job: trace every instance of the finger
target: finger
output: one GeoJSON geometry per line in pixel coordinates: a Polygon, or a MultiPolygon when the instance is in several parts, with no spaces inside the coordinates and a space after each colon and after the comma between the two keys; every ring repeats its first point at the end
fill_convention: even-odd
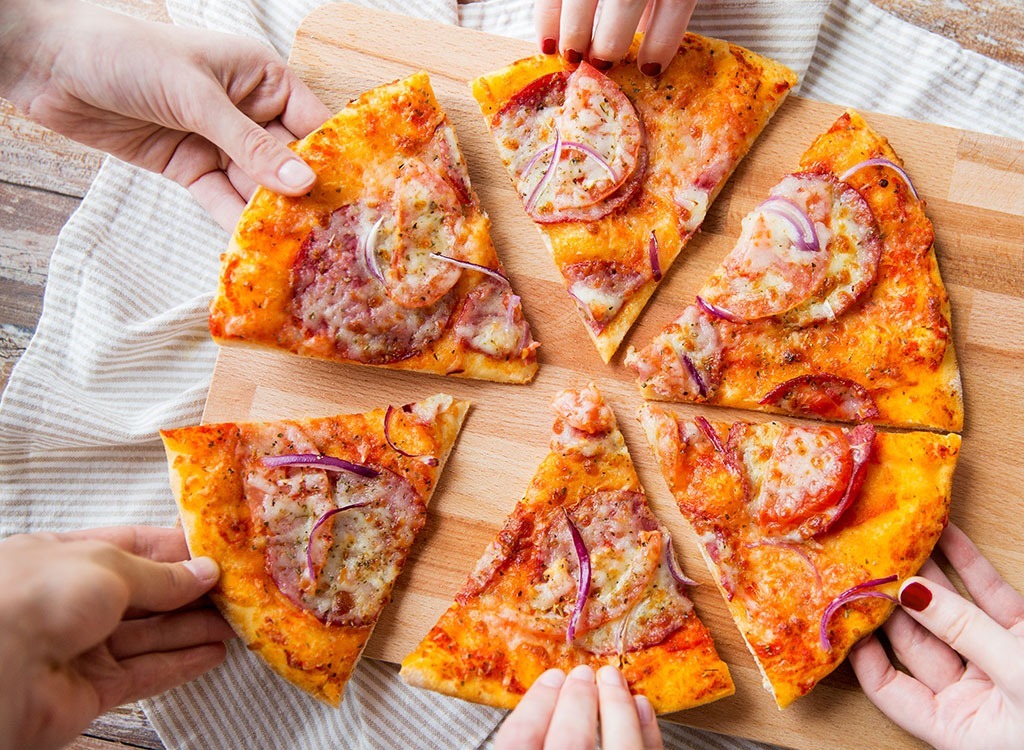
{"type": "Polygon", "coordinates": [[[183,531],[180,527],[170,528],[150,526],[118,526],[70,531],[57,534],[58,538],[68,541],[89,539],[108,542],[127,552],[159,562],[176,562],[188,559],[189,555],[183,531]]]}
{"type": "Polygon", "coordinates": [[[640,724],[644,750],[663,750],[663,742],[661,733],[653,707],[647,697],[643,695],[635,695],[634,700],[640,724]]]}
{"type": "Polygon", "coordinates": [[[534,13],[535,29],[539,46],[544,54],[552,55],[558,51],[558,46],[560,19],[562,4],[561,0],[535,0],[534,13]]]}
{"type": "Polygon", "coordinates": [[[598,715],[598,703],[597,688],[593,669],[587,665],[579,665],[571,671],[561,689],[549,727],[544,746],[545,750],[591,750],[596,744],[596,727],[598,715]]]}
{"type": "Polygon", "coordinates": [[[124,621],[107,640],[108,648],[115,659],[121,660],[149,653],[175,651],[209,643],[223,642],[234,637],[235,633],[215,609],[206,608],[197,610],[152,616],[143,619],[124,621]]]}
{"type": "Polygon", "coordinates": [[[979,606],[1002,626],[1008,628],[1015,627],[1024,621],[1024,597],[1002,578],[997,571],[961,529],[950,523],[940,538],[938,546],[960,577],[971,596],[979,606]]]}
{"type": "Polygon", "coordinates": [[[618,0],[614,2],[605,2],[601,15],[595,28],[589,54],[591,64],[599,70],[607,70],[612,64],[621,60],[629,49],[648,0],[618,0]]]}
{"type": "Polygon", "coordinates": [[[652,77],[660,74],[670,63],[678,51],[697,0],[654,0],[654,6],[651,12],[646,32],[638,53],[637,64],[643,73],[652,77]]]}
{"type": "Polygon", "coordinates": [[[107,691],[101,696],[102,712],[115,705],[144,699],[195,679],[223,662],[226,655],[226,646],[222,643],[212,643],[172,652],[150,653],[134,657],[120,662],[123,678],[109,685],[107,691]]]}
{"type": "Polygon", "coordinates": [[[894,668],[877,637],[872,635],[856,645],[849,654],[849,660],[857,678],[870,701],[895,723],[912,734],[934,744],[936,727],[936,712],[937,704],[935,694],[914,678],[894,668]]]}
{"type": "Polygon", "coordinates": [[[302,138],[318,128],[333,114],[306,85],[289,69],[287,73],[287,81],[290,91],[285,107],[279,118],[285,127],[298,138],[302,138]]]}
{"type": "Polygon", "coordinates": [[[965,670],[964,662],[958,654],[900,609],[896,609],[883,627],[896,657],[913,676],[934,692],[938,693],[961,678],[965,670]]]}
{"type": "Polygon", "coordinates": [[[246,200],[236,191],[227,174],[219,169],[215,169],[200,176],[188,185],[188,189],[195,199],[211,216],[222,228],[232,231],[236,225],[246,204],[246,200]]]}
{"type": "Polygon", "coordinates": [[[559,48],[564,58],[571,64],[575,65],[588,55],[594,24],[594,19],[597,6],[597,0],[562,0],[562,6],[559,30],[559,48]]]}
{"type": "Polygon", "coordinates": [[[972,603],[957,594],[920,577],[913,577],[904,582],[899,593],[899,601],[913,618],[989,676],[995,684],[1009,694],[1024,696],[1024,647],[1021,640],[972,603]]]}
{"type": "Polygon", "coordinates": [[[314,184],[316,176],[312,169],[295,154],[265,129],[250,119],[237,108],[222,90],[216,89],[208,94],[210,105],[206,108],[204,121],[200,125],[198,133],[217,145],[252,178],[272,191],[287,195],[299,195],[306,191],[314,184]]]}
{"type": "Polygon", "coordinates": [[[542,748],[561,687],[565,681],[565,675],[560,669],[551,669],[540,675],[520,701],[516,708],[503,723],[496,737],[495,750],[538,750],[542,748]]]}
{"type": "Polygon", "coordinates": [[[644,745],[636,705],[620,671],[610,665],[600,667],[597,678],[602,743],[604,747],[614,747],[620,750],[643,750],[644,745]]]}
{"type": "Polygon", "coordinates": [[[198,557],[179,563],[159,563],[124,554],[113,563],[128,586],[128,605],[155,612],[170,611],[190,603],[210,590],[219,579],[219,569],[216,562],[208,557],[198,557]]]}

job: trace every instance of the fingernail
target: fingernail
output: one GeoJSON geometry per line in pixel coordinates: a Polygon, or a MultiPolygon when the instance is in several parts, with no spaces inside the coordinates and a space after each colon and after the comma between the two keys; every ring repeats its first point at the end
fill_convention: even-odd
{"type": "Polygon", "coordinates": [[[548,669],[536,680],[543,685],[555,688],[559,688],[564,683],[566,676],[564,672],[560,669],[548,669]]]}
{"type": "Polygon", "coordinates": [[[610,61],[598,58],[591,58],[590,62],[593,67],[600,71],[606,71],[612,67],[613,63],[610,61]]]}
{"type": "Polygon", "coordinates": [[[568,678],[570,680],[594,683],[594,671],[589,665],[583,664],[576,667],[569,673],[568,678]]]}
{"type": "Polygon", "coordinates": [[[601,683],[611,686],[625,686],[625,682],[620,671],[609,665],[604,665],[598,671],[597,676],[601,683]]]}
{"type": "Polygon", "coordinates": [[[635,695],[634,700],[637,710],[639,719],[642,724],[646,724],[655,720],[655,716],[653,707],[648,699],[643,695],[635,695]]]}
{"type": "Polygon", "coordinates": [[[212,558],[204,556],[190,559],[184,562],[184,565],[200,582],[207,583],[215,581],[219,578],[219,566],[212,558]]]}
{"type": "Polygon", "coordinates": [[[652,77],[657,77],[662,71],[662,64],[655,62],[648,62],[640,66],[640,69],[643,74],[652,77]]]}
{"type": "Polygon", "coordinates": [[[564,56],[568,63],[575,65],[581,62],[582,58],[582,54],[574,49],[567,49],[564,54],[564,56]]]}
{"type": "Polygon", "coordinates": [[[556,39],[549,37],[542,40],[542,52],[547,55],[551,55],[557,53],[557,43],[556,39]]]}
{"type": "Polygon", "coordinates": [[[904,586],[899,595],[900,604],[914,611],[922,611],[929,605],[932,599],[932,593],[927,587],[917,581],[912,581],[904,586]]]}
{"type": "Polygon", "coordinates": [[[277,174],[278,178],[287,186],[293,188],[302,188],[311,184],[315,178],[315,174],[309,166],[302,161],[297,159],[289,159],[280,168],[277,174]]]}

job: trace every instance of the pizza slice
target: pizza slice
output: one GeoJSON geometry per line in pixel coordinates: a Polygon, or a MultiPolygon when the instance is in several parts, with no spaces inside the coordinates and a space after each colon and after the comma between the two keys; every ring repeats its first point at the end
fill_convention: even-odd
{"type": "Polygon", "coordinates": [[[301,420],[211,424],[162,431],[173,488],[191,555],[209,555],[220,564],[222,578],[210,596],[244,643],[282,677],[320,700],[336,705],[405,563],[416,536],[425,521],[427,505],[469,405],[442,394],[419,402],[365,413],[301,420]]]}
{"type": "Polygon", "coordinates": [[[608,362],[681,249],[702,224],[709,205],[797,80],[788,68],[735,45],[687,33],[674,60],[659,77],[643,76],[634,65],[641,37],[637,36],[624,60],[603,74],[585,62],[573,69],[559,56],[537,55],[474,80],[471,88],[487,121],[499,153],[528,214],[537,226],[603,360],[608,362]]]}
{"type": "Polygon", "coordinates": [[[867,424],[845,426],[731,423],[682,418],[651,404],[641,406],[640,420],[669,487],[693,532],[736,624],[780,709],[807,693],[842,662],[854,644],[883,623],[896,605],[893,596],[902,580],[915,574],[928,558],[947,521],[952,479],[960,445],[959,435],[927,432],[884,433],[867,424]]]}
{"type": "Polygon", "coordinates": [[[552,666],[568,670],[580,663],[621,667],[632,691],[646,695],[657,712],[675,711],[709,702],[734,693],[732,678],[683,588],[686,582],[675,563],[669,534],[651,512],[614,417],[594,385],[557,394],[552,404],[555,416],[551,448],[526,492],[449,608],[412,654],[402,661],[401,675],[408,683],[483,704],[511,709],[540,674],[552,666]]]}
{"type": "Polygon", "coordinates": [[[963,425],[963,398],[958,364],[952,337],[949,300],[941,278],[933,244],[934,232],[921,200],[891,146],[855,112],[847,112],[802,155],[799,172],[783,177],[744,219],[738,243],[684,311],[642,350],[629,349],[624,362],[634,371],[646,399],[699,402],[821,419],[959,431],[963,425]]]}
{"type": "Polygon", "coordinates": [[[304,196],[290,199],[259,188],[246,208],[224,255],[218,291],[210,307],[209,326],[213,337],[221,344],[249,344],[329,360],[513,383],[529,382],[537,371],[536,342],[490,238],[490,221],[480,206],[452,126],[435,97],[426,72],[370,90],[293,147],[319,176],[315,186],[304,196]]]}

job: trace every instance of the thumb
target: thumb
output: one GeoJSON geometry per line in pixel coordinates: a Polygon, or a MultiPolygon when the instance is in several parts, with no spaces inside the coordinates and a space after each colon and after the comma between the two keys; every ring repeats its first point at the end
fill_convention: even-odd
{"type": "Polygon", "coordinates": [[[198,132],[223,150],[249,177],[270,190],[286,195],[300,195],[308,190],[316,181],[316,174],[306,163],[273,135],[239,110],[225,93],[220,91],[215,102],[207,112],[205,126],[198,132]]]}
{"type": "Polygon", "coordinates": [[[902,584],[899,594],[899,601],[910,616],[968,660],[972,662],[1004,690],[1016,692],[1024,681],[1024,661],[1021,657],[1022,646],[1015,635],[1003,627],[977,606],[957,593],[922,577],[912,577],[902,584]]]}
{"type": "Polygon", "coordinates": [[[217,582],[220,573],[218,564],[210,557],[199,557],[176,563],[163,563],[125,555],[126,567],[122,571],[129,588],[129,607],[158,612],[177,609],[195,600],[210,590],[217,582]]]}

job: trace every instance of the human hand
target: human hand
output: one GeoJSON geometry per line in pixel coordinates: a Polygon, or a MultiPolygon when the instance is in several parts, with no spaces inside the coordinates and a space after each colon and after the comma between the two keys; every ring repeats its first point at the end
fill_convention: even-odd
{"type": "Polygon", "coordinates": [[[215,584],[220,571],[209,557],[190,560],[181,529],[142,527],[118,527],[60,534],[15,535],[0,542],[0,673],[5,677],[0,689],[0,746],[31,750],[60,747],[85,729],[92,719],[115,705],[148,697],[195,678],[223,661],[226,650],[223,641],[234,636],[229,626],[212,607],[193,604],[215,584]]]}
{"type": "Polygon", "coordinates": [[[660,731],[650,702],[643,695],[632,696],[620,672],[608,664],[598,669],[596,684],[593,669],[585,664],[574,668],[567,676],[559,669],[548,670],[537,679],[502,725],[496,737],[495,748],[500,750],[592,750],[596,745],[596,726],[600,718],[603,747],[619,750],[659,750],[663,747],[660,731]]]}
{"type": "Polygon", "coordinates": [[[75,140],[172,179],[186,187],[222,226],[232,229],[257,183],[284,195],[301,195],[316,181],[313,171],[283,143],[305,136],[331,116],[328,110],[273,51],[254,41],[235,36],[139,20],[75,0],[9,0],[0,6],[0,92],[32,119],[75,140]]]}
{"type": "Polygon", "coordinates": [[[697,0],[605,0],[599,20],[595,23],[598,0],[535,0],[535,26],[541,50],[547,54],[561,53],[572,65],[586,58],[599,70],[606,70],[626,54],[637,30],[646,32],[637,56],[637,65],[644,74],[654,77],[660,74],[676,55],[697,0]]]}
{"type": "Polygon", "coordinates": [[[950,525],[937,543],[978,606],[961,597],[933,560],[922,567],[921,576],[906,580],[898,595],[905,609],[896,611],[884,627],[897,659],[906,667],[910,674],[895,669],[878,639],[873,636],[860,643],[850,654],[850,661],[867,697],[898,725],[941,750],[957,748],[1005,748],[1019,746],[1024,728],[1024,598],[999,575],[960,528],[950,525]]]}

